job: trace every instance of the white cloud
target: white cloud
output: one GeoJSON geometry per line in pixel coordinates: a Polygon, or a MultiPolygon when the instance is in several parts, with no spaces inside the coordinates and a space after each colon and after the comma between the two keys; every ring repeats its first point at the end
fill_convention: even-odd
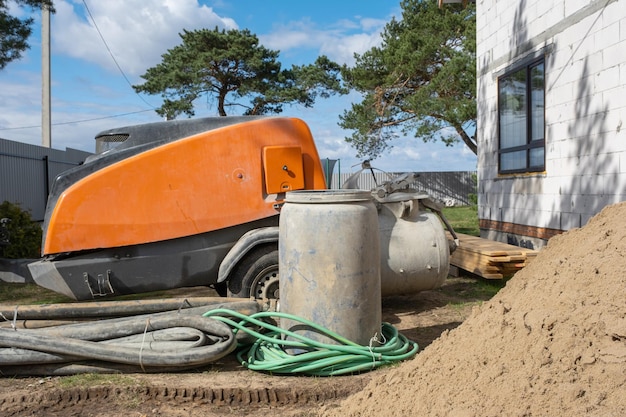
{"type": "Polygon", "coordinates": [[[362,54],[376,45],[380,44],[380,37],[378,33],[369,34],[363,33],[361,34],[352,35],[337,39],[327,39],[322,45],[319,53],[326,55],[333,60],[341,64],[353,65],[355,61],[354,56],[355,53],[362,54]]]}
{"type": "Polygon", "coordinates": [[[280,50],[283,54],[295,50],[308,49],[314,51],[316,55],[327,55],[330,59],[342,64],[354,64],[354,53],[361,54],[379,44],[381,40],[380,33],[387,21],[375,19],[367,19],[353,20],[343,19],[334,23],[328,28],[320,28],[307,19],[293,21],[286,25],[275,26],[270,34],[259,35],[260,40],[267,48],[280,50]]]}
{"type": "Polygon", "coordinates": [[[298,22],[290,25],[276,28],[269,34],[258,34],[260,42],[266,47],[275,50],[279,50],[283,52],[295,49],[303,48],[310,49],[315,48],[319,43],[317,39],[319,34],[312,25],[308,25],[307,22],[298,22]]]}
{"type": "Polygon", "coordinates": [[[8,1],[10,2],[2,2],[6,3],[7,11],[8,15],[16,17],[21,19],[29,17],[30,13],[30,7],[19,6],[17,2],[8,1]]]}
{"type": "MultiPolygon", "coordinates": [[[[4,80],[0,81],[0,91],[2,91],[2,99],[0,107],[0,128],[0,137],[15,140],[19,140],[33,134],[33,131],[40,132],[41,118],[41,114],[33,109],[38,110],[41,106],[41,79],[38,74],[26,73],[21,73],[20,77],[23,83],[17,83],[4,80]],[[21,127],[29,127],[36,126],[33,128],[12,130],[21,127]]],[[[39,143],[28,142],[34,144],[39,143]]]]}
{"type": "Polygon", "coordinates": [[[383,27],[388,23],[388,20],[369,18],[363,18],[360,20],[360,24],[363,30],[370,32],[381,32],[383,27]]]}
{"type": "MultiPolygon", "coordinates": [[[[218,16],[210,7],[200,6],[196,0],[120,0],[96,1],[90,0],[87,4],[99,31],[124,72],[131,76],[140,75],[148,68],[157,64],[166,50],[180,44],[179,34],[184,29],[190,30],[217,27],[229,29],[238,27],[233,19],[218,16]]],[[[82,3],[78,1],[61,0],[55,3],[56,13],[52,21],[53,45],[56,53],[60,53],[90,62],[113,71],[117,71],[113,61],[82,3]]]]}
{"type": "MultiPolygon", "coordinates": [[[[134,113],[142,109],[136,104],[139,100],[130,100],[128,95],[120,99],[123,93],[102,83],[86,80],[73,88],[80,90],[80,97],[68,97],[62,94],[52,94],[52,147],[56,149],[72,148],[93,152],[95,148],[94,136],[99,131],[117,126],[142,123],[159,120],[153,111],[134,113]],[[131,113],[123,117],[107,117],[126,113],[131,113]]],[[[19,63],[16,70],[0,74],[0,89],[2,96],[0,103],[0,138],[41,146],[41,124],[42,120],[41,109],[41,76],[40,72],[22,71],[19,63]]],[[[57,88],[57,84],[53,82],[53,93],[57,88]]]]}

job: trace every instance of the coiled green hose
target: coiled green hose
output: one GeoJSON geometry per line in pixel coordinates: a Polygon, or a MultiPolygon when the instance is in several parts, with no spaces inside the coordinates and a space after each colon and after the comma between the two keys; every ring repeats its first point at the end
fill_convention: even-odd
{"type": "Polygon", "coordinates": [[[217,309],[206,312],[203,316],[212,317],[227,324],[233,328],[235,333],[239,331],[244,332],[251,336],[255,341],[251,343],[240,344],[237,357],[242,365],[253,370],[281,374],[302,374],[320,376],[328,376],[348,374],[371,370],[377,367],[411,358],[418,352],[418,345],[400,334],[395,327],[387,323],[381,323],[381,342],[373,338],[369,346],[359,345],[331,331],[305,319],[284,313],[274,312],[259,312],[248,316],[225,309],[217,309]],[[342,344],[338,345],[319,342],[290,331],[279,328],[266,320],[276,318],[286,318],[297,321],[342,344]],[[295,348],[304,352],[297,354],[288,354],[284,348],[295,348]],[[238,318],[238,322],[228,317],[238,318]]]}
{"type": "Polygon", "coordinates": [[[370,346],[361,346],[310,321],[287,314],[274,312],[258,312],[250,314],[250,303],[230,303],[225,307],[201,306],[181,310],[101,320],[36,329],[0,328],[0,375],[66,375],[89,372],[162,372],[188,370],[217,360],[238,349],[237,358],[242,365],[253,370],[279,374],[300,374],[326,376],[361,372],[413,357],[419,346],[404,337],[391,325],[383,322],[380,336],[372,339],[370,346]],[[293,332],[284,330],[270,323],[281,318],[289,318],[341,344],[322,343],[293,332]],[[303,353],[289,354],[292,349],[303,353]]]}

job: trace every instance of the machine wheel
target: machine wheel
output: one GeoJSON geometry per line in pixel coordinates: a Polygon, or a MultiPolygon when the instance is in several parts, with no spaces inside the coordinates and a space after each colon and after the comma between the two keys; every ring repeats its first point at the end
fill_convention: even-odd
{"type": "Polygon", "coordinates": [[[230,275],[228,282],[228,295],[231,297],[263,299],[278,299],[279,295],[278,252],[276,245],[263,245],[253,249],[239,262],[230,275]]]}

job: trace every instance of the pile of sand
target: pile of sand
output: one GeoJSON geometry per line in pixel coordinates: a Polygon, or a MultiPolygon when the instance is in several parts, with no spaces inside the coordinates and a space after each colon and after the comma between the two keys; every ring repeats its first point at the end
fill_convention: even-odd
{"type": "Polygon", "coordinates": [[[415,358],[373,379],[364,390],[344,401],[339,408],[324,410],[325,416],[587,416],[617,417],[626,415],[626,202],[606,208],[591,220],[588,225],[553,238],[532,263],[516,274],[494,298],[480,307],[476,307],[471,316],[459,327],[442,335],[415,358]]]}

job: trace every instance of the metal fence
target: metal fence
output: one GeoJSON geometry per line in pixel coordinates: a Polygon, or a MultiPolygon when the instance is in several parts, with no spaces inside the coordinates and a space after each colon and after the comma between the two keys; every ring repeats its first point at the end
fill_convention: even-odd
{"type": "MultiPolygon", "coordinates": [[[[476,194],[476,171],[454,171],[450,172],[417,172],[418,177],[410,187],[424,193],[435,199],[439,200],[448,206],[464,206],[472,204],[470,194],[476,194]]],[[[367,190],[372,189],[386,181],[394,178],[404,173],[386,173],[379,171],[372,172],[367,169],[360,173],[358,180],[358,188],[367,190]]],[[[333,174],[330,184],[331,188],[342,188],[345,183],[352,174],[350,173],[333,174]]]]}
{"type": "Polygon", "coordinates": [[[15,204],[19,204],[21,208],[30,211],[32,219],[36,221],[43,221],[48,194],[55,177],[60,173],[80,164],[90,153],[69,148],[64,151],[45,147],[27,144],[8,140],[0,139],[0,202],[8,201],[15,204]]]}

